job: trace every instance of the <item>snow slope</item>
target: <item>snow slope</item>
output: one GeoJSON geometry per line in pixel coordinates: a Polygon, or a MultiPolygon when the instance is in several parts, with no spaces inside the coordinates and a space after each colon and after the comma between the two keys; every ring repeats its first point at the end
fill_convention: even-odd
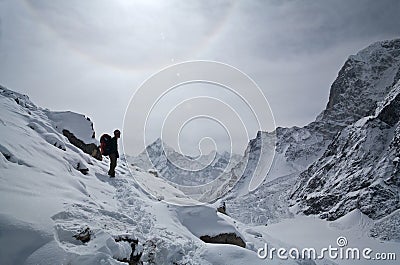
{"type": "MultiPolygon", "coordinates": [[[[0,146],[0,259],[1,265],[16,264],[52,264],[127,264],[128,260],[138,259],[137,264],[242,264],[246,261],[252,264],[265,264],[257,256],[252,233],[246,232],[247,227],[227,217],[217,213],[215,209],[205,205],[189,206],[178,206],[191,200],[165,181],[150,174],[139,168],[130,171],[124,161],[119,161],[116,179],[110,179],[106,174],[109,162],[107,158],[99,161],[72,145],[59,131],[61,124],[70,124],[69,129],[76,135],[86,132],[82,138],[91,141],[92,126],[84,116],[70,112],[56,113],[36,107],[27,97],[2,87],[0,87],[0,132],[2,139],[0,146]],[[198,238],[203,235],[213,236],[220,233],[233,233],[247,242],[249,249],[231,245],[218,245],[205,243],[198,238]],[[78,241],[77,236],[90,237],[89,241],[78,241]],[[177,205],[164,203],[164,200],[174,201],[177,205]],[[151,195],[146,189],[153,188],[151,195]],[[80,132],[75,132],[73,128],[78,128],[80,132]]],[[[298,264],[293,261],[286,261],[285,264],[298,264]]],[[[270,264],[279,264],[282,262],[274,261],[270,264]]]]}

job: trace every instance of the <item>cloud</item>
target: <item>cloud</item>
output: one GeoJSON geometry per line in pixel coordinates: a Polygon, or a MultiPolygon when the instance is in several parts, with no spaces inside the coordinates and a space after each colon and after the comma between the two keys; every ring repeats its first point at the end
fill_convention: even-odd
{"type": "Polygon", "coordinates": [[[123,67],[149,67],[155,65],[159,67],[171,63],[172,59],[179,60],[189,55],[207,38],[221,18],[224,7],[221,3],[206,6],[200,2],[189,3],[181,1],[117,1],[111,5],[109,1],[29,1],[29,7],[42,22],[73,49],[105,64],[112,64],[123,67]]]}
{"type": "MultiPolygon", "coordinates": [[[[23,0],[0,2],[0,82],[12,89],[28,94],[39,105],[53,109],[67,109],[87,114],[93,119],[98,133],[121,128],[125,109],[133,93],[148,77],[172,63],[196,59],[216,60],[233,65],[243,71],[256,81],[267,97],[279,126],[304,125],[312,120],[324,107],[328,99],[329,87],[346,58],[374,41],[399,37],[400,19],[400,2],[395,0],[281,1],[113,1],[66,1],[23,0]]],[[[143,140],[134,135],[128,135],[138,143],[143,140]]],[[[205,135],[199,130],[198,135],[205,135]]]]}

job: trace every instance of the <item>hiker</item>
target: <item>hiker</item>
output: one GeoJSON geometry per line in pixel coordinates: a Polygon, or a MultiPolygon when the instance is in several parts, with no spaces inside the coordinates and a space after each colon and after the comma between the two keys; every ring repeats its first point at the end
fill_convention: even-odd
{"type": "Polygon", "coordinates": [[[111,178],[115,177],[115,169],[117,165],[117,159],[119,158],[118,147],[118,138],[120,138],[120,132],[118,129],[114,131],[114,137],[110,139],[109,148],[110,167],[108,174],[111,178]]]}

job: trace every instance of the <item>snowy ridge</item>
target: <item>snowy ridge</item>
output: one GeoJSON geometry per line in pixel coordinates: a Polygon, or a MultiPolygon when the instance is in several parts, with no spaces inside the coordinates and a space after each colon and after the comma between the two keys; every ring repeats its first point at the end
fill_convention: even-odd
{"type": "Polygon", "coordinates": [[[198,157],[194,157],[186,156],[177,152],[166,144],[159,138],[149,145],[148,145],[144,151],[135,157],[128,157],[128,161],[135,166],[137,166],[146,170],[155,169],[158,175],[174,184],[185,186],[193,186],[206,184],[213,181],[222,174],[230,171],[237,163],[241,157],[235,154],[230,154],[226,152],[220,154],[214,151],[207,155],[203,155],[198,157]]]}
{"type": "MultiPolygon", "coordinates": [[[[207,202],[213,202],[232,189],[243,174],[247,163],[241,156],[224,152],[220,154],[214,151],[207,155],[196,157],[185,156],[177,152],[159,139],[157,139],[136,157],[128,157],[129,164],[134,167],[138,166],[145,169],[168,182],[171,185],[175,187],[182,192],[181,196],[194,198],[197,201],[202,203],[207,202]]],[[[188,200],[189,205],[194,204],[188,200]]],[[[245,191],[248,192],[248,184],[245,191]]],[[[172,199],[171,203],[176,203],[172,199]]],[[[248,180],[252,179],[249,176],[248,180]]]]}

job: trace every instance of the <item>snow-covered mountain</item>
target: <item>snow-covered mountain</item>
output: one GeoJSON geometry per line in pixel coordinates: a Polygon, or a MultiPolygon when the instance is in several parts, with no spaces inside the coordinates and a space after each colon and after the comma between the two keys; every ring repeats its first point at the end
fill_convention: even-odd
{"type": "MultiPolygon", "coordinates": [[[[400,40],[393,40],[374,44],[353,56],[346,62],[332,88],[329,102],[327,108],[322,114],[323,118],[337,117],[349,124],[337,134],[322,156],[305,171],[301,174],[291,196],[293,204],[297,203],[301,211],[307,214],[319,214],[323,218],[334,220],[355,209],[359,209],[363,213],[373,219],[378,220],[390,215],[391,220],[400,219],[400,199],[399,170],[400,148],[399,144],[400,134],[399,120],[400,116],[400,40]]],[[[399,230],[396,237],[400,238],[399,230]]]]}
{"type": "Polygon", "coordinates": [[[158,175],[159,176],[175,184],[186,186],[196,186],[206,184],[214,180],[223,173],[228,172],[236,165],[241,158],[239,155],[224,152],[221,154],[215,151],[208,154],[197,157],[186,156],[176,151],[159,138],[148,146],[137,157],[128,157],[128,161],[132,164],[146,170],[155,169],[158,175]]]}
{"type": "MultiPolygon", "coordinates": [[[[311,123],[305,127],[277,128],[276,132],[277,142],[274,160],[265,182],[255,191],[239,197],[234,193],[225,197],[229,213],[241,222],[262,224],[278,222],[283,218],[293,217],[293,211],[308,214],[315,214],[332,221],[357,209],[367,216],[375,220],[375,227],[371,228],[370,234],[384,238],[400,238],[399,228],[393,229],[393,223],[399,223],[399,137],[399,120],[400,106],[399,102],[400,56],[400,39],[375,43],[348,58],[331,87],[329,99],[326,109],[311,123]],[[258,208],[259,215],[254,215],[250,209],[258,208]],[[293,206],[291,210],[288,206],[293,206]]],[[[257,138],[268,138],[270,134],[264,132],[258,134],[257,138]]]]}

